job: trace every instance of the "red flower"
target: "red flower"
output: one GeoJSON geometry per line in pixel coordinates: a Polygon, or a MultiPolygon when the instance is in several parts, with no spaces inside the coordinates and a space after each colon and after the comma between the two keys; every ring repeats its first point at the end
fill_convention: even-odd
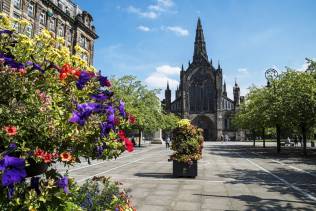
{"type": "Polygon", "coordinates": [[[64,72],[60,73],[60,80],[64,80],[65,79],[68,77],[67,73],[62,73],[64,72]]]}
{"type": "Polygon", "coordinates": [[[119,138],[123,140],[124,140],[125,137],[126,139],[125,131],[121,130],[118,132],[118,134],[119,138]]]}
{"type": "Polygon", "coordinates": [[[53,157],[52,154],[51,154],[47,152],[46,152],[43,157],[44,163],[51,163],[53,157]]]}
{"type": "Polygon", "coordinates": [[[136,122],[136,117],[130,114],[129,113],[128,118],[130,124],[135,124],[136,122]]]}
{"type": "Polygon", "coordinates": [[[124,140],[125,148],[128,152],[132,152],[134,148],[134,146],[132,142],[130,142],[132,141],[127,138],[122,139],[124,140]]]}
{"type": "Polygon", "coordinates": [[[115,119],[115,124],[117,127],[120,123],[120,120],[117,116],[115,119]]]}
{"type": "Polygon", "coordinates": [[[64,153],[60,154],[61,160],[64,162],[68,162],[72,160],[72,155],[68,152],[62,152],[64,153]]]}
{"type": "Polygon", "coordinates": [[[35,153],[34,151],[34,156],[39,158],[44,159],[45,151],[39,148],[36,148],[35,153]]]}
{"type": "Polygon", "coordinates": [[[74,75],[79,78],[80,77],[81,71],[80,70],[76,70],[74,75]]]}
{"type": "Polygon", "coordinates": [[[15,136],[17,132],[17,128],[14,126],[5,126],[4,129],[5,130],[7,135],[10,136],[15,136]]]}
{"type": "Polygon", "coordinates": [[[64,80],[65,79],[70,75],[73,74],[71,75],[75,75],[77,70],[73,68],[68,64],[64,64],[61,69],[60,74],[60,80],[64,80]]]}

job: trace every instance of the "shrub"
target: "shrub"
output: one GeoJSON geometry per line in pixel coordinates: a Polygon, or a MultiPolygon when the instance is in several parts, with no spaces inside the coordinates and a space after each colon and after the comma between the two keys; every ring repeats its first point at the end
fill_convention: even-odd
{"type": "Polygon", "coordinates": [[[185,119],[184,120],[180,120],[177,125],[178,125],[172,132],[172,142],[171,149],[175,151],[176,152],[170,156],[171,160],[176,160],[180,162],[186,162],[186,163],[198,160],[202,158],[203,138],[203,130],[192,125],[189,120],[185,119]]]}

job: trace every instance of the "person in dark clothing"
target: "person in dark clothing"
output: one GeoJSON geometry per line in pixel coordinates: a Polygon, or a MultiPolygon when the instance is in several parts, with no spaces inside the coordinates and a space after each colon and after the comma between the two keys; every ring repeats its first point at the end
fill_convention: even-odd
{"type": "Polygon", "coordinates": [[[131,140],[135,148],[136,145],[136,142],[134,136],[132,136],[132,140],[131,140]]]}

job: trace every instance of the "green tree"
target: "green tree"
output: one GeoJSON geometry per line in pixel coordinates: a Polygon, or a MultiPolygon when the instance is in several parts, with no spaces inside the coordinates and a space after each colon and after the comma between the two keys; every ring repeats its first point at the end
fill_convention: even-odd
{"type": "MultiPolygon", "coordinates": [[[[269,120],[268,116],[269,102],[266,96],[269,90],[265,88],[250,87],[250,92],[247,96],[245,101],[241,105],[238,113],[233,117],[233,123],[237,129],[238,128],[247,129],[251,131],[253,138],[253,144],[255,147],[255,138],[257,133],[262,134],[264,139],[264,129],[268,126],[269,120]]],[[[265,147],[265,141],[264,144],[265,147]]]]}
{"type": "Polygon", "coordinates": [[[120,78],[113,77],[112,82],[113,89],[116,96],[124,101],[127,112],[132,113],[136,117],[136,121],[135,127],[139,132],[139,138],[142,131],[152,132],[158,129],[171,129],[175,127],[178,119],[175,115],[171,114],[166,114],[162,112],[161,102],[157,96],[160,90],[151,90],[146,86],[141,83],[135,76],[124,76],[120,78]]]}
{"type": "Polygon", "coordinates": [[[291,123],[293,126],[301,131],[303,137],[304,155],[306,155],[306,142],[307,134],[312,130],[315,125],[316,121],[316,80],[310,72],[301,72],[295,71],[288,69],[288,71],[282,74],[279,83],[279,88],[281,91],[281,108],[282,108],[287,121],[291,123]]]}

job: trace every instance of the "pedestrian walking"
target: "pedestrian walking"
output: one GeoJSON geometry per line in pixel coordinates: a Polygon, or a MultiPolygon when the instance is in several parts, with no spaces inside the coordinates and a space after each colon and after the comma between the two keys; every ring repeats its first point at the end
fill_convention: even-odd
{"type": "Polygon", "coordinates": [[[299,137],[299,141],[302,148],[302,139],[303,139],[301,135],[299,137]]]}
{"type": "Polygon", "coordinates": [[[133,144],[134,148],[136,145],[136,143],[135,138],[136,137],[132,136],[132,140],[131,140],[133,144]]]}
{"type": "Polygon", "coordinates": [[[166,145],[166,149],[169,149],[170,145],[170,139],[169,135],[166,139],[165,143],[166,145]]]}

